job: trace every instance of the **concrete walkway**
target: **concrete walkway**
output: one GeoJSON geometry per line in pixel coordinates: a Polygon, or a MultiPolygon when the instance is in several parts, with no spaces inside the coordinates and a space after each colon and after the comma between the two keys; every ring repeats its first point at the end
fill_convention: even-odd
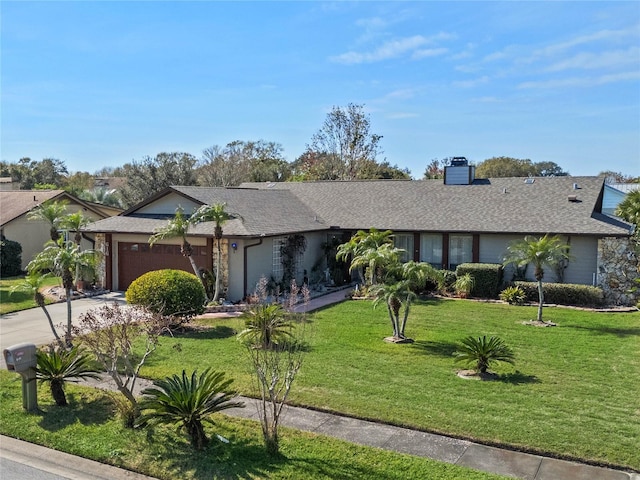
{"type": "MultiPolygon", "coordinates": [[[[306,409],[290,406],[285,408],[281,422],[283,426],[334,437],[354,443],[412,455],[426,457],[483,471],[529,480],[640,480],[640,474],[593,466],[498,448],[443,436],[306,409]]],[[[344,300],[347,291],[343,290],[312,299],[309,305],[301,307],[307,312],[344,300]]],[[[248,408],[224,411],[227,415],[257,420],[257,410],[254,399],[243,398],[248,408]]],[[[85,383],[99,388],[111,389],[115,387],[110,378],[105,376],[101,381],[91,380],[85,383]]],[[[0,320],[2,345],[10,345],[5,340],[4,315],[0,320]]],[[[103,477],[117,479],[133,478],[131,472],[123,470],[122,476],[103,477]]],[[[137,386],[138,392],[151,384],[148,380],[140,380],[137,386]]],[[[32,341],[27,331],[19,342],[32,341]]],[[[74,300],[74,308],[77,302],[86,302],[90,299],[74,300]]],[[[48,455],[56,456],[61,452],[49,451],[48,455]]],[[[3,437],[0,449],[7,443],[3,437]]],[[[67,477],[72,478],[104,478],[100,477],[67,477]]],[[[21,451],[25,455],[29,455],[31,451],[21,451]]],[[[227,314],[213,314],[217,316],[230,316],[227,314]]],[[[41,317],[40,321],[46,325],[46,320],[41,317]]],[[[112,297],[101,301],[113,301],[112,297]]],[[[100,300],[95,298],[92,303],[100,300]]],[[[13,317],[20,317],[22,313],[13,317]]]]}

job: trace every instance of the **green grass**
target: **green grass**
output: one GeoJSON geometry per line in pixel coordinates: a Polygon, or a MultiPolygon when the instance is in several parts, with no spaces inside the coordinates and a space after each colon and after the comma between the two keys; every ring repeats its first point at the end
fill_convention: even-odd
{"type": "Polygon", "coordinates": [[[40,387],[38,395],[41,413],[28,414],[22,410],[20,380],[17,375],[1,371],[0,376],[0,430],[5,434],[163,479],[238,479],[242,478],[265,479],[363,479],[376,478],[390,480],[416,479],[449,480],[453,479],[476,480],[496,480],[504,477],[476,471],[453,465],[352,444],[327,437],[283,428],[281,438],[281,456],[274,458],[268,457],[262,444],[260,425],[254,421],[235,419],[219,414],[214,416],[215,426],[207,426],[208,435],[220,434],[231,441],[228,445],[213,440],[205,451],[199,452],[192,449],[184,435],[176,434],[174,428],[157,428],[153,431],[124,429],[113,417],[115,409],[110,397],[102,391],[73,385],[66,387],[70,404],[66,407],[55,407],[46,387],[40,387]]]}
{"type": "MultiPolygon", "coordinates": [[[[23,292],[18,292],[10,293],[12,287],[22,282],[24,276],[18,277],[8,277],[0,279],[0,314],[4,314],[27,309],[32,308],[37,306],[33,300],[33,296],[23,292]]],[[[62,284],[59,277],[50,277],[45,282],[45,286],[53,286],[62,284]]],[[[49,299],[46,304],[52,303],[49,299]]]]}
{"type": "MultiPolygon", "coordinates": [[[[387,344],[381,340],[392,332],[385,308],[372,309],[370,301],[348,301],[313,314],[311,348],[289,398],[293,403],[494,444],[508,445],[521,450],[640,470],[640,403],[640,313],[600,313],[561,308],[545,308],[544,318],[558,323],[557,327],[543,328],[522,325],[521,321],[535,318],[536,308],[455,300],[435,300],[416,304],[410,316],[406,333],[417,341],[409,345],[387,344]],[[460,379],[455,373],[461,366],[452,359],[457,342],[469,335],[498,335],[515,351],[516,365],[499,365],[495,370],[500,376],[497,381],[480,382],[460,379]]],[[[227,371],[243,394],[253,393],[253,384],[243,348],[233,335],[242,329],[241,319],[209,321],[213,328],[209,331],[162,339],[162,345],[150,358],[142,373],[153,378],[206,366],[227,371]]]]}

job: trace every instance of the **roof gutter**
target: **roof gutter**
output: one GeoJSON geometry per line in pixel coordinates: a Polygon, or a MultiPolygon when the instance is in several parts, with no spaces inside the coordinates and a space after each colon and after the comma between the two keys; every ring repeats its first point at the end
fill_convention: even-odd
{"type": "Polygon", "coordinates": [[[248,266],[247,268],[248,250],[249,248],[261,245],[263,243],[263,239],[264,238],[260,237],[258,243],[251,244],[249,245],[245,245],[243,251],[243,273],[244,277],[243,282],[243,295],[246,300],[248,292],[247,293],[248,281],[248,266]]]}

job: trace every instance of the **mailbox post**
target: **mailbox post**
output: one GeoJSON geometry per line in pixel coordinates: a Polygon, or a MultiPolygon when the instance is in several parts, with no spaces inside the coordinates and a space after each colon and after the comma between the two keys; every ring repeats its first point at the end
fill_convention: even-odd
{"type": "Polygon", "coordinates": [[[25,343],[14,345],[4,349],[3,353],[8,370],[21,374],[22,380],[23,408],[28,411],[34,411],[38,410],[37,398],[36,367],[37,365],[36,348],[35,344],[25,343]]]}

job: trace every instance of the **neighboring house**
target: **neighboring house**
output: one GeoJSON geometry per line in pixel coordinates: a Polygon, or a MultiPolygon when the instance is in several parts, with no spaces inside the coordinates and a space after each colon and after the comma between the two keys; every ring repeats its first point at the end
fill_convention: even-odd
{"type": "Polygon", "coordinates": [[[19,183],[13,181],[12,177],[0,177],[0,191],[8,191],[15,190],[19,189],[19,183]]]}
{"type": "MultiPolygon", "coordinates": [[[[134,278],[147,271],[167,267],[191,270],[188,261],[180,255],[179,239],[149,247],[148,240],[154,229],[163,226],[180,205],[187,215],[202,204],[225,203],[227,211],[235,217],[223,225],[223,269],[227,300],[238,301],[252,293],[260,276],[277,280],[282,278],[281,246],[291,234],[303,234],[307,242],[306,252],[297,259],[297,280],[301,283],[305,269],[312,284],[323,277],[326,243],[346,241],[356,230],[374,228],[394,230],[396,245],[407,250],[406,259],[428,262],[440,268],[455,269],[456,265],[466,262],[501,263],[509,242],[531,235],[560,234],[571,246],[572,260],[561,274],[565,283],[599,284],[607,290],[622,290],[620,282],[610,280],[621,268],[619,245],[629,239],[633,226],[602,213],[604,179],[596,177],[554,177],[475,179],[472,166],[447,167],[444,180],[386,180],[244,184],[238,188],[170,187],[117,216],[91,224],[86,231],[96,235],[96,242],[106,252],[104,282],[107,289],[124,290],[134,278]]],[[[191,230],[189,240],[194,246],[194,256],[200,268],[213,270],[215,251],[212,223],[204,223],[191,230]]],[[[614,304],[630,301],[619,292],[606,297],[614,304]]],[[[558,280],[556,272],[546,271],[545,281],[558,280]]],[[[506,276],[511,279],[512,270],[507,269],[506,276]]]]}
{"type": "Polygon", "coordinates": [[[603,200],[602,213],[614,216],[618,205],[622,202],[628,193],[640,189],[640,183],[627,183],[625,184],[605,184],[605,187],[603,200]]]}
{"type": "MultiPolygon", "coordinates": [[[[44,244],[50,239],[50,227],[45,221],[30,220],[26,217],[28,213],[43,203],[49,201],[68,201],[67,210],[69,214],[80,210],[93,221],[105,218],[110,214],[108,210],[104,210],[103,206],[86,202],[62,190],[15,190],[13,191],[0,191],[0,233],[7,239],[19,242],[22,247],[22,269],[25,269],[30,260],[44,248],[44,244]]],[[[83,241],[83,248],[93,248],[94,244],[93,238],[86,235],[83,241]]]]}

